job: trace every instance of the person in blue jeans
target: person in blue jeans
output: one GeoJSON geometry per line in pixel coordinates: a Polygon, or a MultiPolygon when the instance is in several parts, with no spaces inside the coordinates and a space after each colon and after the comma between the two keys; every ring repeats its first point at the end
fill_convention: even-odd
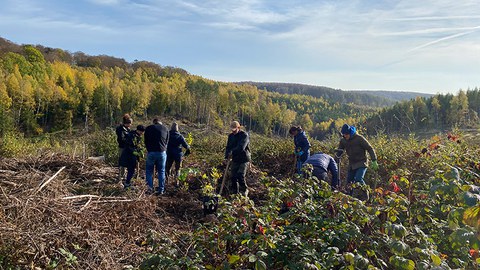
{"type": "Polygon", "coordinates": [[[169,134],[168,130],[159,120],[155,118],[152,125],[148,126],[145,130],[144,136],[145,146],[147,151],[146,166],[146,181],[148,188],[147,193],[152,194],[154,191],[153,176],[155,167],[157,168],[158,178],[158,187],[156,193],[160,195],[164,194],[165,190],[165,169],[167,156],[166,151],[168,143],[169,138],[169,134]]]}
{"type": "Polygon", "coordinates": [[[358,183],[362,185],[365,185],[364,176],[367,170],[368,161],[367,160],[366,152],[368,152],[371,160],[372,160],[370,167],[374,170],[378,169],[377,157],[375,152],[373,148],[370,144],[362,135],[358,134],[355,127],[344,124],[341,129],[342,137],[339,144],[338,148],[346,151],[348,157],[349,163],[348,168],[347,183],[358,183]]]}
{"type": "Polygon", "coordinates": [[[305,133],[300,126],[292,126],[289,131],[290,137],[291,135],[294,139],[294,144],[295,146],[294,153],[296,157],[296,170],[297,174],[301,174],[302,165],[307,159],[310,155],[310,149],[311,145],[305,133]]]}

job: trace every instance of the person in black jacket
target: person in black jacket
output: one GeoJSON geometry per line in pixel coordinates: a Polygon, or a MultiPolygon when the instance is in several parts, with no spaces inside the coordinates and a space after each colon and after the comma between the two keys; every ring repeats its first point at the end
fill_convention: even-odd
{"type": "Polygon", "coordinates": [[[131,187],[131,180],[135,172],[136,165],[138,160],[142,154],[141,153],[141,138],[146,128],[142,125],[138,125],[136,130],[129,133],[126,139],[126,146],[120,157],[119,164],[122,166],[127,168],[127,174],[125,182],[123,184],[125,189],[131,187]]]}
{"type": "Polygon", "coordinates": [[[230,167],[231,169],[231,190],[233,194],[240,193],[245,194],[247,190],[247,187],[245,179],[246,173],[251,156],[249,146],[249,136],[246,132],[241,130],[239,122],[233,121],[230,126],[231,132],[228,137],[227,144],[225,152],[225,162],[226,164],[231,156],[232,159],[230,167]]]}
{"type": "Polygon", "coordinates": [[[118,182],[120,182],[125,179],[125,167],[120,165],[120,158],[126,146],[126,140],[130,131],[130,125],[131,127],[133,121],[129,114],[125,114],[122,118],[122,124],[120,124],[116,129],[116,133],[118,146],[119,152],[118,150],[119,161],[118,182]]]}
{"type": "Polygon", "coordinates": [[[175,164],[175,170],[174,174],[175,183],[174,181],[175,186],[178,186],[178,180],[179,172],[181,167],[183,154],[182,147],[186,148],[185,156],[188,156],[190,153],[190,148],[182,134],[180,134],[177,123],[173,123],[170,130],[169,134],[169,138],[167,148],[167,152],[166,175],[168,179],[171,175],[171,168],[174,162],[175,164]]]}
{"type": "Polygon", "coordinates": [[[153,181],[154,168],[157,167],[158,177],[158,182],[157,194],[160,195],[165,192],[165,179],[166,151],[168,143],[169,138],[169,134],[168,130],[158,119],[154,119],[153,124],[147,127],[144,134],[144,139],[147,152],[146,167],[146,182],[148,186],[148,191],[146,192],[152,194],[154,190],[153,181]]]}

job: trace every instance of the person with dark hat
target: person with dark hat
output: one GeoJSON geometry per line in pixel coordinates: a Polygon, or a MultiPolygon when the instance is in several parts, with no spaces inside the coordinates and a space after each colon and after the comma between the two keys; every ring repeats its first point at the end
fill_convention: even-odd
{"type": "Polygon", "coordinates": [[[246,195],[247,189],[246,181],[245,179],[248,166],[251,159],[251,155],[249,145],[249,137],[248,133],[242,130],[240,125],[238,121],[232,121],[230,125],[231,132],[228,137],[227,144],[225,151],[225,163],[227,163],[231,156],[231,163],[230,167],[231,175],[231,191],[233,194],[240,193],[246,195]]]}
{"type": "Polygon", "coordinates": [[[119,165],[127,168],[127,175],[124,183],[123,184],[125,189],[131,187],[131,180],[135,172],[135,169],[139,158],[143,156],[142,152],[141,137],[145,131],[145,127],[142,125],[138,125],[136,130],[130,132],[126,139],[126,146],[120,157],[119,165]]]}
{"type": "Polygon", "coordinates": [[[130,125],[131,127],[133,121],[129,114],[124,114],[122,118],[122,122],[116,129],[116,133],[118,146],[119,152],[118,150],[119,163],[118,168],[119,166],[118,177],[118,182],[120,182],[125,179],[125,167],[120,165],[120,159],[126,147],[126,141],[128,136],[130,132],[130,125]]]}
{"type": "Polygon", "coordinates": [[[294,139],[294,143],[295,147],[294,152],[296,159],[296,170],[297,174],[301,174],[302,165],[306,161],[310,154],[310,149],[311,145],[305,133],[301,127],[299,126],[292,126],[289,131],[290,137],[291,135],[294,139]]]}
{"type": "Polygon", "coordinates": [[[358,183],[364,185],[364,176],[367,170],[368,161],[367,160],[366,152],[368,152],[371,160],[372,160],[370,167],[374,170],[378,169],[377,157],[375,151],[371,145],[362,135],[358,134],[355,127],[344,124],[341,129],[342,137],[340,141],[338,149],[341,149],[346,151],[349,161],[347,179],[347,183],[358,183]]]}
{"type": "Polygon", "coordinates": [[[157,168],[158,176],[158,183],[157,194],[160,195],[164,194],[165,190],[165,168],[167,155],[166,152],[169,139],[169,134],[168,130],[158,119],[154,119],[152,125],[148,126],[145,130],[144,138],[145,144],[147,150],[146,167],[146,181],[148,188],[147,193],[154,193],[153,176],[155,167],[157,168]]]}
{"type": "Polygon", "coordinates": [[[171,175],[171,168],[175,162],[175,171],[173,175],[175,182],[174,181],[175,186],[178,186],[178,180],[179,172],[181,167],[183,156],[188,156],[190,153],[190,147],[183,136],[179,131],[178,124],[174,122],[171,126],[167,148],[166,175],[168,179],[171,175]],[[186,150],[184,155],[182,151],[183,146],[186,150]]]}
{"type": "Polygon", "coordinates": [[[303,164],[304,168],[309,163],[313,168],[311,174],[320,180],[328,181],[328,172],[330,172],[332,176],[331,186],[333,190],[338,189],[339,183],[338,173],[338,169],[337,164],[332,156],[321,152],[319,152],[310,156],[303,164]]]}

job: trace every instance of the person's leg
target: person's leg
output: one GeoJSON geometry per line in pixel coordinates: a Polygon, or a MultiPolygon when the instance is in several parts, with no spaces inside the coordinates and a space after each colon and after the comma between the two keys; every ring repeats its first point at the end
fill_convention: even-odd
{"type": "Polygon", "coordinates": [[[347,175],[347,183],[346,190],[347,194],[352,195],[353,191],[352,187],[350,186],[354,183],[355,171],[356,170],[353,170],[349,169],[347,175]]]}
{"type": "Polygon", "coordinates": [[[158,171],[158,182],[159,180],[158,190],[159,194],[163,194],[165,190],[165,169],[167,156],[165,151],[158,153],[157,165],[158,171]]]}
{"type": "Polygon", "coordinates": [[[174,182],[174,183],[177,187],[179,185],[178,181],[179,173],[181,167],[182,161],[182,157],[180,156],[179,158],[175,160],[175,171],[173,176],[174,182]]]}
{"type": "Polygon", "coordinates": [[[362,185],[365,185],[364,178],[365,172],[366,174],[367,169],[366,167],[362,167],[357,169],[356,169],[354,173],[354,180],[357,184],[358,183],[362,185]]]}
{"type": "Polygon", "coordinates": [[[296,170],[297,174],[301,174],[302,170],[303,162],[299,159],[297,157],[296,166],[296,170]]]}
{"type": "Polygon", "coordinates": [[[312,175],[316,177],[316,178],[320,180],[327,181],[328,177],[327,173],[324,170],[317,167],[314,167],[312,173],[312,175]]]}
{"type": "Polygon", "coordinates": [[[232,194],[236,194],[239,192],[238,187],[238,176],[237,172],[239,168],[241,163],[239,163],[231,161],[230,167],[231,169],[231,178],[230,176],[231,182],[231,192],[232,194]]]}
{"type": "Polygon", "coordinates": [[[146,179],[146,183],[150,191],[153,191],[153,175],[155,163],[154,154],[153,152],[148,152],[146,162],[146,173],[145,177],[146,179]]]}
{"type": "MultiPolygon", "coordinates": [[[[118,177],[117,181],[120,182],[122,182],[125,178],[125,167],[118,165],[118,177]]],[[[118,158],[119,156],[118,164],[120,164],[120,159],[124,150],[124,148],[120,148],[119,146],[118,151],[118,158]]]]}
{"type": "Polygon", "coordinates": [[[131,186],[131,179],[132,179],[135,172],[135,166],[131,166],[127,167],[127,173],[126,180],[124,184],[125,189],[126,188],[131,186]]]}
{"type": "Polygon", "coordinates": [[[170,181],[172,175],[171,174],[171,169],[174,162],[174,159],[170,156],[167,155],[166,167],[166,171],[165,176],[166,174],[166,180],[167,182],[170,181]]]}
{"type": "Polygon", "coordinates": [[[248,167],[249,162],[244,162],[246,163],[240,163],[236,173],[237,173],[237,179],[239,188],[239,192],[244,195],[246,194],[247,188],[246,179],[245,181],[246,174],[248,167]]]}

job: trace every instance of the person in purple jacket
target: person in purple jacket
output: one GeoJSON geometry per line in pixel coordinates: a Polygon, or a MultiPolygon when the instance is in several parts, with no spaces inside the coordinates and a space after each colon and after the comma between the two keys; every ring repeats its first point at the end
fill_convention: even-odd
{"type": "Polygon", "coordinates": [[[313,167],[312,175],[316,177],[320,180],[328,181],[328,172],[330,172],[332,176],[331,186],[333,190],[337,190],[339,186],[338,169],[337,164],[332,156],[321,152],[319,152],[310,156],[303,164],[304,167],[308,164],[312,165],[313,167]]]}
{"type": "Polygon", "coordinates": [[[296,157],[296,168],[297,174],[301,174],[302,165],[306,161],[310,154],[310,149],[311,145],[305,133],[300,126],[292,126],[289,131],[289,133],[294,139],[294,144],[295,146],[294,153],[296,157]]]}

